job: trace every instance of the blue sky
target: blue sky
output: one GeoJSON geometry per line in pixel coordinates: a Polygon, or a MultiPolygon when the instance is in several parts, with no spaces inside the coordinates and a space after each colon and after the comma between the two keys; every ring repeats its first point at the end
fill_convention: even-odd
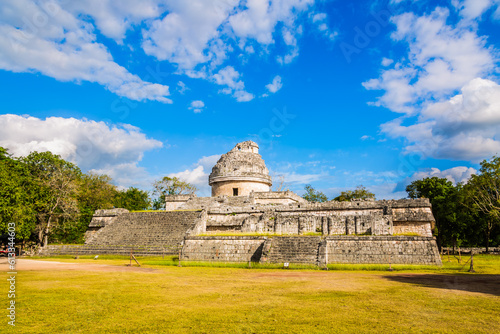
{"type": "Polygon", "coordinates": [[[307,183],[333,197],[362,183],[380,198],[405,198],[404,186],[413,180],[429,176],[445,177],[454,182],[465,182],[478,168],[478,163],[500,152],[500,88],[499,84],[500,0],[430,1],[325,1],[300,0],[278,1],[251,0],[189,1],[148,0],[143,2],[102,0],[54,1],[7,0],[0,5],[0,83],[1,87],[0,144],[16,156],[47,149],[79,165],[83,170],[109,174],[120,188],[133,186],[149,190],[153,181],[166,175],[177,176],[198,186],[201,195],[209,195],[208,175],[219,156],[241,141],[254,139],[260,146],[260,152],[273,176],[283,175],[289,188],[301,194],[307,183]]]}

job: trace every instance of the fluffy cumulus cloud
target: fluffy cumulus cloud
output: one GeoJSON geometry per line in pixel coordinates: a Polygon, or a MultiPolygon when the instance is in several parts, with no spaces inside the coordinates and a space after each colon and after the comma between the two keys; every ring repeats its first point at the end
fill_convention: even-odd
{"type": "MultiPolygon", "coordinates": [[[[253,54],[259,45],[267,54],[269,46],[275,43],[275,37],[279,36],[286,46],[286,54],[276,56],[278,61],[283,64],[290,63],[298,54],[297,38],[302,32],[302,26],[297,23],[299,17],[307,11],[313,4],[313,0],[272,1],[264,0],[252,0],[248,1],[230,0],[199,1],[186,2],[172,1],[165,1],[166,15],[151,21],[143,31],[143,40],[142,47],[146,53],[155,57],[160,60],[166,60],[176,65],[179,73],[185,74],[193,78],[204,78],[220,84],[222,72],[229,68],[223,65],[231,53],[244,53],[253,54]],[[278,31],[277,26],[282,26],[278,31]]],[[[254,96],[245,90],[228,87],[219,92],[231,95],[238,101],[243,102],[251,100],[254,96]]],[[[244,81],[238,80],[236,82],[241,85],[244,81]]]]}
{"type": "Polygon", "coordinates": [[[328,25],[327,18],[327,14],[325,13],[316,13],[310,15],[312,22],[316,25],[318,30],[328,39],[332,41],[337,37],[338,33],[339,32],[333,31],[332,32],[328,25]]]}
{"type": "Polygon", "coordinates": [[[394,192],[400,193],[405,192],[406,186],[412,182],[417,180],[421,180],[428,177],[432,177],[445,178],[449,181],[456,185],[458,183],[465,183],[469,180],[472,175],[477,173],[477,170],[471,167],[459,166],[444,170],[436,168],[432,168],[418,171],[409,177],[408,177],[397,183],[396,187],[394,192]]]}
{"type": "MultiPolygon", "coordinates": [[[[27,0],[13,0],[2,3],[3,8],[0,12],[0,60],[0,69],[16,72],[38,72],[61,81],[87,81],[100,84],[113,93],[135,100],[153,100],[165,103],[170,103],[168,86],[147,82],[143,80],[115,62],[110,53],[104,45],[97,42],[92,25],[83,20],[68,9],[54,1],[38,2],[27,0]]],[[[65,1],[64,5],[72,6],[65,1]]]]}
{"type": "Polygon", "coordinates": [[[203,109],[205,106],[204,102],[200,100],[194,100],[196,101],[192,101],[189,108],[191,111],[192,109],[194,113],[200,113],[203,109]]]}
{"type": "Polygon", "coordinates": [[[459,15],[453,19],[449,9],[438,7],[431,12],[420,16],[411,12],[400,14],[391,19],[397,28],[391,36],[395,43],[401,43],[408,46],[408,53],[399,59],[382,59],[383,68],[380,77],[363,83],[366,89],[383,90],[383,95],[373,104],[386,107],[393,111],[405,115],[381,125],[382,132],[393,138],[404,138],[406,142],[405,151],[409,153],[416,153],[425,158],[464,160],[476,162],[500,152],[500,117],[498,111],[500,107],[500,88],[494,76],[497,71],[497,50],[487,44],[486,37],[478,35],[478,24],[482,15],[490,9],[495,10],[495,1],[456,1],[455,5],[459,15]]]}
{"type": "Polygon", "coordinates": [[[271,93],[275,93],[278,91],[282,88],[282,83],[281,78],[278,74],[277,76],[275,76],[270,84],[266,85],[267,90],[271,93]]]}
{"type": "Polygon", "coordinates": [[[227,66],[219,71],[219,72],[213,75],[213,80],[216,84],[221,85],[226,87],[221,90],[222,93],[227,94],[231,94],[240,102],[246,102],[252,100],[254,97],[254,95],[245,91],[245,87],[244,83],[240,78],[240,73],[231,66],[227,66]]]}
{"type": "Polygon", "coordinates": [[[458,2],[459,1],[454,2],[456,7],[460,10],[460,14],[465,18],[471,20],[481,17],[485,12],[491,8],[494,12],[493,13],[493,19],[500,19],[500,0],[465,0],[458,2]]]}
{"type": "MultiPolygon", "coordinates": [[[[314,0],[215,0],[211,1],[199,0],[187,1],[165,0],[124,1],[98,0],[66,1],[60,0],[5,0],[0,14],[0,69],[17,72],[30,72],[39,73],[63,81],[79,82],[86,81],[102,85],[112,93],[135,100],[151,100],[166,103],[172,103],[168,86],[142,79],[115,60],[107,46],[118,44],[122,51],[144,52],[158,61],[166,61],[173,65],[175,73],[214,82],[218,81],[217,76],[227,67],[232,55],[242,59],[242,65],[251,57],[268,56],[272,51],[280,64],[288,64],[299,55],[298,39],[303,33],[302,19],[313,8],[314,0]],[[139,36],[139,40],[133,40],[130,36],[139,36]]],[[[331,38],[336,34],[328,30],[326,13],[318,13],[309,17],[319,33],[331,38]]],[[[228,87],[219,92],[233,96],[239,102],[250,101],[255,96],[245,90],[228,87]]],[[[176,89],[182,94],[186,87],[181,82],[176,89]]],[[[243,81],[239,78],[235,82],[241,85],[243,81]]]]}
{"type": "Polygon", "coordinates": [[[49,151],[67,160],[75,163],[84,170],[91,170],[101,173],[105,173],[111,176],[117,184],[128,186],[147,177],[145,170],[138,165],[146,151],[164,146],[160,141],[148,138],[143,134],[139,128],[125,124],[119,126],[87,120],[80,120],[73,118],[49,117],[44,120],[34,117],[6,114],[8,115],[0,115],[0,146],[7,148],[12,155],[19,156],[24,156],[33,151],[49,151]]]}
{"type": "Polygon", "coordinates": [[[193,184],[197,187],[201,196],[210,196],[211,192],[211,188],[208,184],[208,178],[212,168],[217,162],[221,155],[213,155],[211,156],[205,156],[199,159],[193,166],[193,167],[180,172],[174,173],[169,174],[168,176],[173,177],[177,177],[183,181],[193,184]]]}
{"type": "Polygon", "coordinates": [[[409,143],[405,149],[409,152],[414,152],[424,156],[477,162],[500,152],[500,86],[493,81],[477,78],[470,82],[462,88],[461,93],[445,101],[428,105],[421,113],[417,123],[405,126],[401,118],[382,125],[382,131],[392,137],[402,137],[407,139],[409,143]]]}
{"type": "Polygon", "coordinates": [[[403,42],[409,46],[409,54],[393,64],[392,68],[384,69],[380,77],[363,83],[364,88],[385,91],[374,105],[384,106],[394,111],[411,114],[416,112],[416,107],[421,103],[431,99],[440,99],[460,88],[476,77],[481,77],[491,72],[494,68],[494,57],[486,46],[486,40],[478,35],[473,29],[466,25],[457,24],[454,28],[446,23],[450,13],[448,9],[438,7],[431,14],[420,16],[413,13],[406,13],[393,17],[392,21],[398,29],[392,34],[392,39],[397,42],[403,42]]]}
{"type": "Polygon", "coordinates": [[[166,5],[168,12],[163,18],[155,19],[148,29],[143,30],[143,48],[145,52],[161,60],[167,60],[178,65],[180,70],[191,70],[198,64],[212,61],[218,57],[225,57],[224,50],[228,47],[224,43],[219,44],[221,32],[219,28],[232,10],[238,4],[238,0],[217,0],[213,1],[167,1],[166,5]],[[223,50],[217,50],[218,46],[223,50]]]}

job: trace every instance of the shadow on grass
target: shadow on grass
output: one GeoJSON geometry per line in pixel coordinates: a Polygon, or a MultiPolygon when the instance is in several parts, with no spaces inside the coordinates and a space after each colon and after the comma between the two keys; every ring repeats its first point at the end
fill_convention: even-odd
{"type": "Polygon", "coordinates": [[[399,274],[384,276],[387,280],[433,288],[482,293],[500,296],[500,275],[455,275],[433,274],[399,274]]]}

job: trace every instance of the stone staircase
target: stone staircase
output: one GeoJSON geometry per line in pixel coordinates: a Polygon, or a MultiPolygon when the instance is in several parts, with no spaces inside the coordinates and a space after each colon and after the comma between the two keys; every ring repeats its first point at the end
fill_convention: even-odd
{"type": "Polygon", "coordinates": [[[274,237],[267,242],[264,246],[262,257],[262,262],[275,263],[307,263],[309,264],[318,262],[318,252],[321,241],[321,237],[309,236],[305,237],[274,237]]]}
{"type": "Polygon", "coordinates": [[[184,238],[189,230],[193,228],[200,216],[200,211],[171,211],[169,212],[145,212],[125,213],[117,216],[113,222],[96,232],[94,236],[86,242],[86,245],[105,246],[140,246],[174,248],[177,249],[180,243],[184,238]]]}

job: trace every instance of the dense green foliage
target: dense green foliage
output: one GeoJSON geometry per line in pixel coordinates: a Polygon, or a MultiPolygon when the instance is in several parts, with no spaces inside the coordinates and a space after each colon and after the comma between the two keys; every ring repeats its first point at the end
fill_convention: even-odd
{"type": "Polygon", "coordinates": [[[313,202],[325,202],[328,200],[326,195],[323,193],[314,189],[311,185],[310,186],[309,184],[305,186],[305,190],[306,192],[302,197],[308,201],[313,202]]]}
{"type": "Polygon", "coordinates": [[[130,211],[146,210],[150,207],[151,203],[148,192],[132,187],[124,191],[119,192],[115,197],[114,206],[120,208],[124,208],[130,211]]]}
{"type": "Polygon", "coordinates": [[[436,222],[435,232],[439,246],[458,246],[462,245],[473,246],[484,246],[488,248],[491,244],[500,245],[500,230],[499,226],[500,218],[500,157],[493,157],[492,159],[482,161],[480,170],[465,185],[461,184],[456,185],[444,178],[430,177],[414,181],[406,188],[409,198],[428,198],[432,205],[432,209],[436,222]]]}
{"type": "Polygon", "coordinates": [[[131,188],[120,191],[111,183],[112,179],[105,175],[99,175],[92,173],[84,173],[75,165],[49,152],[32,152],[27,157],[13,158],[4,148],[0,147],[0,234],[3,238],[7,230],[7,224],[13,221],[16,225],[16,244],[21,245],[29,243],[44,245],[49,242],[64,243],[82,243],[84,234],[96,209],[107,209],[115,207],[121,207],[130,210],[142,210],[150,208],[151,201],[147,192],[136,188],[131,188]]]}
{"type": "Polygon", "coordinates": [[[342,191],[340,195],[334,198],[333,200],[338,201],[350,201],[354,199],[364,199],[362,200],[371,199],[375,199],[375,194],[372,193],[367,190],[364,186],[360,185],[354,190],[342,191]]]}
{"type": "Polygon", "coordinates": [[[165,196],[173,195],[177,195],[190,194],[195,193],[198,189],[193,185],[187,182],[185,182],[176,177],[170,177],[166,176],[159,180],[155,181],[153,184],[153,193],[158,197],[153,201],[152,206],[153,210],[157,210],[165,207],[165,196]]]}

